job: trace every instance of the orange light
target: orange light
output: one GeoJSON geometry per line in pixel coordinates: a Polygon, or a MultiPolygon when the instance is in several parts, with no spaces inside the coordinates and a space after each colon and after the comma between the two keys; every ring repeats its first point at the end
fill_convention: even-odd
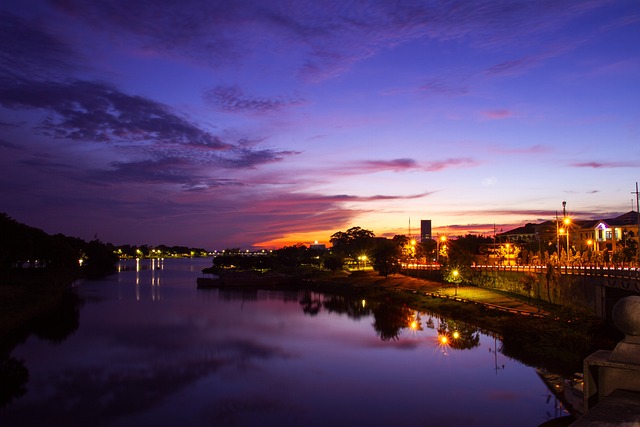
{"type": "Polygon", "coordinates": [[[410,323],[410,328],[414,330],[416,330],[418,326],[417,320],[416,322],[415,320],[410,323]]]}
{"type": "Polygon", "coordinates": [[[460,336],[459,332],[455,331],[453,334],[453,338],[456,339],[458,339],[460,336]]]}
{"type": "Polygon", "coordinates": [[[446,345],[448,343],[448,339],[447,336],[443,335],[439,337],[439,342],[444,345],[446,345]]]}

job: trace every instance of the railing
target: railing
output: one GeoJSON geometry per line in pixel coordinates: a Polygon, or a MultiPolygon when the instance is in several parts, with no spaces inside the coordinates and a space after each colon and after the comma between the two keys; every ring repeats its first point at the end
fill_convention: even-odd
{"type": "MultiPolygon", "coordinates": [[[[557,266],[555,270],[562,274],[579,275],[640,280],[640,268],[634,267],[592,266],[557,266]]],[[[516,265],[512,266],[488,265],[475,265],[470,268],[491,271],[518,272],[544,274],[547,270],[547,266],[533,265],[516,265]]],[[[439,270],[442,266],[435,264],[404,264],[402,268],[416,270],[439,270]]]]}

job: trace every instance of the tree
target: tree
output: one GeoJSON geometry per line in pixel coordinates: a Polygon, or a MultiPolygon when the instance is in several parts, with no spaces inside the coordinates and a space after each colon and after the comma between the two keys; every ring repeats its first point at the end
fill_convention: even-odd
{"type": "Polygon", "coordinates": [[[344,264],[344,262],[343,258],[337,255],[333,254],[328,254],[330,255],[325,256],[323,262],[324,260],[324,267],[328,269],[334,274],[338,270],[342,268],[344,264]]]}
{"type": "Polygon", "coordinates": [[[375,235],[372,231],[364,229],[360,227],[352,227],[345,232],[339,231],[335,233],[330,237],[330,241],[333,246],[333,249],[344,256],[354,258],[368,252],[373,248],[375,235]]]}
{"type": "Polygon", "coordinates": [[[416,258],[416,241],[412,239],[405,235],[395,235],[391,240],[401,249],[401,259],[406,262],[416,258]]]}
{"type": "Polygon", "coordinates": [[[381,275],[387,278],[389,274],[397,273],[400,269],[398,261],[402,254],[402,250],[397,243],[391,240],[386,240],[386,239],[379,242],[376,246],[373,253],[373,268],[381,275]]]}

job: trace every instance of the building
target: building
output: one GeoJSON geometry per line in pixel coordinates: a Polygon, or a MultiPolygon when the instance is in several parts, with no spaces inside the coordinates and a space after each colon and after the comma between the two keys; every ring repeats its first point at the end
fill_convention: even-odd
{"type": "Polygon", "coordinates": [[[573,251],[582,251],[591,250],[599,252],[606,250],[614,252],[619,248],[628,246],[629,241],[633,241],[637,246],[638,240],[638,212],[631,211],[616,217],[591,220],[576,220],[572,219],[567,228],[563,223],[562,218],[557,221],[548,221],[538,224],[529,223],[523,226],[496,235],[498,242],[508,242],[523,245],[536,243],[540,246],[553,245],[560,249],[567,247],[567,242],[573,251]]]}
{"type": "Polygon", "coordinates": [[[627,247],[629,239],[637,244],[638,240],[638,213],[633,210],[617,217],[586,222],[582,221],[577,223],[578,227],[574,231],[575,238],[570,240],[577,250],[582,250],[591,249],[595,251],[601,251],[606,250],[614,252],[620,247],[627,247]]]}
{"type": "Polygon", "coordinates": [[[420,241],[423,242],[427,241],[432,239],[432,227],[431,220],[421,220],[421,234],[420,241]]]}

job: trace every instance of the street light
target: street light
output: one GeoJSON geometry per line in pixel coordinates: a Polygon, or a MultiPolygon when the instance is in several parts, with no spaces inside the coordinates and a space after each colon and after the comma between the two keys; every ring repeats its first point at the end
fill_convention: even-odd
{"type": "Polygon", "coordinates": [[[439,262],[439,254],[440,250],[439,248],[441,243],[443,244],[446,242],[447,238],[445,235],[441,236],[436,240],[437,245],[436,254],[436,262],[439,262]]]}
{"type": "Polygon", "coordinates": [[[362,256],[358,256],[358,265],[359,269],[366,269],[366,265],[367,257],[366,255],[360,255],[362,256]]]}
{"type": "Polygon", "coordinates": [[[455,296],[457,296],[458,286],[458,281],[459,271],[456,269],[452,271],[452,274],[454,278],[455,288],[455,296]]]}
{"type": "Polygon", "coordinates": [[[570,218],[566,217],[563,219],[563,223],[565,224],[566,231],[567,251],[567,266],[569,263],[570,257],[569,250],[570,252],[569,243],[569,227],[571,222],[570,218]]]}

